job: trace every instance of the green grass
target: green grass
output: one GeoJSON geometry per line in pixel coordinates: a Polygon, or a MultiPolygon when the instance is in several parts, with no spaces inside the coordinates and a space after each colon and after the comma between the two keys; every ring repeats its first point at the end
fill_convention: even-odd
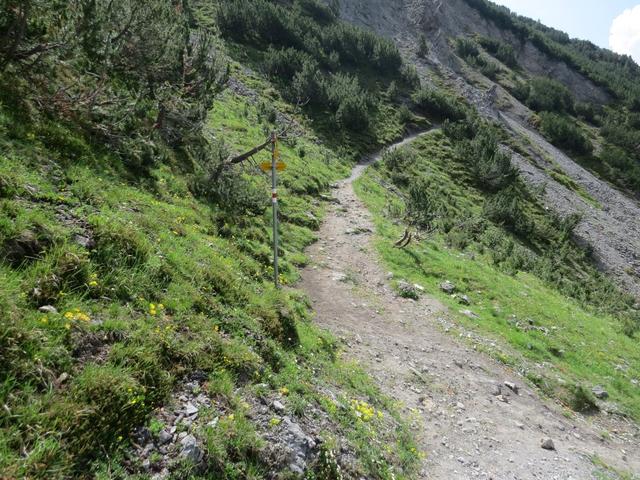
{"type": "Polygon", "coordinates": [[[598,480],[638,480],[640,477],[639,475],[632,472],[628,472],[620,471],[611,467],[605,463],[602,459],[596,456],[591,457],[592,462],[597,469],[594,473],[598,480]]]}
{"type": "MultiPolygon", "coordinates": [[[[640,352],[637,347],[637,340],[624,335],[617,319],[594,311],[562,295],[532,274],[520,272],[510,274],[495,265],[489,251],[476,244],[465,246],[466,250],[453,249],[450,235],[437,234],[404,250],[395,249],[392,244],[401,236],[403,228],[389,217],[390,205],[402,203],[380,185],[380,177],[386,178],[386,171],[381,167],[371,169],[356,184],[356,191],[374,215],[377,231],[376,247],[385,265],[399,278],[423,285],[429,293],[447,305],[458,322],[465,327],[508,345],[506,353],[494,352],[499,359],[523,371],[528,378],[546,392],[559,398],[568,406],[574,404],[581,385],[588,391],[595,385],[603,385],[623,411],[636,419],[640,419],[640,390],[631,383],[634,373],[640,371],[640,352]],[[457,300],[442,293],[438,285],[447,279],[456,284],[460,293],[469,295],[471,307],[462,307],[457,300]],[[469,308],[480,318],[472,320],[458,311],[469,308]],[[529,330],[530,323],[537,328],[529,330]]],[[[459,171],[448,141],[437,133],[418,141],[415,148],[424,154],[420,169],[430,172],[432,182],[453,197],[448,204],[470,216],[480,210],[478,195],[464,185],[463,172],[459,171]]]]}
{"type": "MultiPolygon", "coordinates": [[[[290,391],[293,414],[301,414],[308,403],[328,413],[332,429],[324,434],[329,442],[345,444],[356,453],[358,475],[376,479],[409,478],[421,461],[397,408],[377,390],[360,368],[342,361],[334,341],[310,322],[310,306],[301,293],[288,287],[277,291],[272,286],[269,180],[249,163],[235,172],[236,190],[229,190],[229,202],[212,203],[191,193],[200,173],[170,162],[154,164],[148,177],[136,178],[117,159],[65,126],[42,121],[12,130],[4,115],[10,135],[0,137],[0,255],[0,404],[0,471],[11,478],[129,478],[122,464],[132,428],[147,423],[153,432],[162,428],[152,414],[165,403],[177,382],[190,372],[203,370],[210,378],[209,393],[216,398],[227,420],[200,432],[207,449],[206,472],[196,472],[190,464],[181,466],[182,478],[263,478],[270,467],[264,463],[256,425],[251,424],[244,401],[255,398],[258,383],[273,392],[290,391]],[[384,413],[370,422],[359,421],[350,404],[355,398],[384,413]],[[233,196],[252,199],[251,210],[238,212],[233,196]],[[93,244],[85,248],[76,242],[78,234],[91,237],[93,244]],[[59,136],[55,148],[46,138],[53,127],[59,136]],[[40,305],[54,305],[59,313],[39,313],[40,305]]],[[[298,267],[307,263],[303,248],[313,241],[324,209],[316,197],[350,170],[342,157],[317,141],[310,128],[302,126],[298,138],[282,141],[281,152],[288,169],[281,175],[281,282],[288,286],[299,278],[298,267]]],[[[246,75],[236,63],[232,71],[258,92],[258,102],[226,92],[216,102],[207,122],[210,135],[223,139],[229,152],[237,153],[262,142],[272,127],[260,103],[270,101],[283,111],[292,112],[271,86],[256,75],[246,75]]]]}

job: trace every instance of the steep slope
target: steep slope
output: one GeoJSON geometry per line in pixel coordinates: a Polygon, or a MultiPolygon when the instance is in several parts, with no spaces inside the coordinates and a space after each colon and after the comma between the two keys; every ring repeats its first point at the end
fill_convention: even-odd
{"type": "Polygon", "coordinates": [[[513,95],[513,85],[528,78],[544,76],[556,79],[566,86],[579,102],[587,102],[602,108],[615,100],[612,93],[560,58],[549,55],[530,40],[523,40],[512,31],[470,5],[485,5],[489,2],[469,2],[465,0],[441,1],[416,0],[385,2],[378,1],[346,0],[341,2],[344,19],[373,29],[379,33],[394,39],[406,57],[415,64],[424,83],[445,86],[463,97],[477,108],[482,115],[502,124],[525,150],[528,165],[517,162],[530,172],[525,178],[535,178],[535,185],[550,185],[546,201],[551,208],[556,208],[564,214],[578,213],[583,217],[575,235],[592,250],[601,268],[618,279],[621,285],[636,296],[640,295],[637,235],[627,233],[638,231],[639,206],[634,192],[621,191],[609,183],[599,167],[599,160],[589,160],[590,174],[574,159],[583,155],[562,152],[537,134],[531,123],[536,113],[513,95]],[[510,73],[486,76],[477,65],[470,65],[457,53],[456,40],[463,37],[483,37],[512,46],[517,69],[508,68],[497,59],[486,56],[491,63],[510,73]],[[587,205],[577,191],[559,182],[552,168],[558,165],[577,187],[598,201],[587,205]],[[422,37],[429,48],[425,55],[418,54],[422,37]]]}
{"type": "MultiPolygon", "coordinates": [[[[315,112],[313,121],[277,92],[277,79],[249,69],[251,49],[216,38],[218,3],[183,1],[121,2],[66,2],[4,2],[0,26],[0,378],[0,478],[134,478],[325,478],[332,476],[406,479],[420,463],[410,431],[397,409],[361,369],[341,359],[336,341],[311,323],[309,303],[300,291],[288,287],[299,278],[298,269],[308,261],[302,249],[313,240],[324,210],[322,199],[332,182],[348,174],[348,158],[358,154],[363,143],[352,126],[369,120],[369,98],[385,97],[389,84],[400,79],[401,58],[391,43],[331,18],[328,26],[303,11],[296,16],[318,34],[332,26],[335,44],[358,56],[351,74],[369,74],[371,53],[356,41],[363,38],[394,67],[364,89],[347,75],[331,77],[333,110],[315,112]],[[280,175],[280,281],[286,288],[276,290],[272,281],[270,182],[256,164],[271,158],[265,151],[236,165],[231,158],[263,143],[271,131],[287,131],[277,146],[288,169],[280,175]],[[345,130],[331,146],[319,139],[314,123],[339,121],[345,130]]],[[[397,137],[405,128],[395,104],[387,99],[378,121],[371,122],[383,139],[397,137]]]]}

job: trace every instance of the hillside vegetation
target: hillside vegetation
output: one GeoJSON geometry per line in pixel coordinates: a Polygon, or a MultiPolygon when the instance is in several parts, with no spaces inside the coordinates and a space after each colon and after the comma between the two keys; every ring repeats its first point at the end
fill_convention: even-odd
{"type": "Polygon", "coordinates": [[[537,204],[535,194],[527,189],[506,161],[494,152],[482,157],[466,153],[482,144],[485,152],[492,152],[491,132],[480,133],[474,145],[456,149],[451,138],[437,132],[416,141],[412,146],[386,154],[382,162],[357,184],[357,190],[375,216],[379,237],[377,248],[386,265],[399,280],[418,284],[446,303],[464,328],[506,340],[513,350],[496,349],[492,353],[501,361],[518,369],[544,392],[561,400],[567,407],[579,412],[589,412],[598,408],[590,389],[595,385],[603,385],[623,410],[636,419],[640,416],[640,398],[631,381],[640,364],[636,337],[637,321],[626,317],[629,305],[613,285],[593,268],[584,254],[570,239],[573,219],[561,219],[549,214],[537,204]],[[407,217],[422,230],[432,232],[418,247],[401,250],[392,246],[402,233],[398,221],[405,223],[407,217]],[[440,286],[447,279],[457,288],[454,296],[443,293],[440,286]],[[554,365],[552,370],[541,365],[554,365]]]}
{"type": "MultiPolygon", "coordinates": [[[[294,115],[294,135],[280,146],[287,169],[282,176],[281,281],[286,286],[298,279],[297,268],[306,262],[302,249],[312,241],[322,215],[322,205],[315,199],[346,171],[347,160],[321,143],[290,104],[263,77],[232,61],[214,30],[219,21],[222,32],[233,11],[204,2],[123,2],[115,10],[110,2],[68,2],[65,6],[32,0],[3,5],[0,104],[0,256],[0,468],[3,478],[124,478],[146,472],[130,446],[136,430],[147,425],[155,437],[164,428],[155,414],[190,377],[202,377],[213,404],[192,427],[179,424],[177,429],[196,433],[203,443],[203,460],[197,464],[177,457],[169,467],[175,478],[262,478],[271,470],[279,479],[292,476],[260,438],[283,427],[278,413],[267,424],[256,421],[253,406],[260,399],[283,399],[289,413],[302,420],[311,411],[324,443],[308,467],[310,478],[341,467],[347,475],[397,479],[411,472],[420,459],[395,408],[357,368],[340,360],[334,339],[312,326],[310,309],[300,291],[272,288],[269,183],[252,162],[234,167],[224,165],[228,157],[262,143],[270,130],[281,130],[294,115]],[[335,451],[354,460],[338,465],[335,451]]],[[[379,107],[361,94],[358,82],[374,51],[360,51],[365,38],[387,68],[377,85],[370,73],[367,91],[383,95],[402,65],[393,45],[330,17],[335,47],[356,52],[348,75],[328,73],[322,88],[335,102],[329,112],[312,112],[317,118],[358,128],[357,122],[388,130],[388,139],[401,133],[402,123],[389,101],[385,123],[367,120],[379,107]]],[[[320,35],[328,26],[313,14],[331,13],[314,2],[292,2],[297,22],[304,18],[309,32],[320,35]]],[[[288,53],[273,49],[257,53],[271,58],[266,74],[272,75],[288,53]]],[[[304,64],[316,58],[291,51],[294,72],[299,54],[304,64]]],[[[355,135],[350,152],[355,157],[364,143],[355,135]]],[[[151,469],[165,467],[158,456],[151,458],[151,469]]],[[[263,9],[269,2],[244,2],[263,9]]]]}
{"type": "Polygon", "coordinates": [[[571,39],[567,34],[514,14],[507,9],[484,0],[464,0],[503,30],[512,34],[521,47],[528,41],[550,59],[562,62],[606,91],[613,99],[613,103],[604,105],[596,101],[578,103],[567,88],[555,80],[528,75],[516,61],[512,52],[514,47],[499,40],[478,38],[476,43],[509,68],[498,78],[501,68],[483,58],[474,40],[459,40],[458,53],[489,78],[496,79],[516,97],[540,115],[540,119],[535,122],[542,133],[554,144],[574,154],[575,158],[598,175],[637,196],[640,192],[640,88],[637,80],[640,76],[640,67],[628,56],[621,55],[602,49],[587,41],[571,39]],[[597,142],[601,148],[594,150],[594,141],[588,133],[590,127],[598,130],[597,142]]]}

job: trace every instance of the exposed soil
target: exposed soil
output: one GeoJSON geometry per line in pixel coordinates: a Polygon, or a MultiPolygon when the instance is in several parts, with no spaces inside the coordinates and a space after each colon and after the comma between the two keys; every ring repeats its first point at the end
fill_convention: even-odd
{"type": "MultiPolygon", "coordinates": [[[[390,288],[388,275],[378,261],[372,242],[374,226],[370,214],[354,193],[352,184],[378,156],[355,168],[352,176],[339,184],[335,192],[336,201],[319,232],[319,241],[308,250],[312,263],[303,273],[302,285],[312,300],[318,324],[344,339],[347,346],[347,355],[356,360],[374,377],[385,394],[401,402],[412,417],[422,450],[428,453],[420,479],[508,479],[581,480],[597,478],[591,457],[596,456],[609,465],[625,471],[640,472],[640,437],[637,426],[620,419],[602,417],[564,416],[559,405],[544,399],[515,372],[477,350],[473,343],[446,333],[445,325],[451,325],[446,308],[436,300],[423,295],[418,301],[399,298],[390,288]],[[556,450],[542,449],[542,442],[552,439],[556,450]],[[605,426],[611,433],[611,437],[603,441],[601,434],[605,426]],[[511,382],[519,387],[518,394],[504,383],[511,382]]],[[[475,334],[475,342],[484,341],[475,334]]]]}

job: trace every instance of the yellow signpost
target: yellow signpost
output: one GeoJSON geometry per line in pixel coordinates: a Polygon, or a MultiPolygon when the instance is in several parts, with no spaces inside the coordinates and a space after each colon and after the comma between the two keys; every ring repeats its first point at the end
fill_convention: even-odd
{"type": "MultiPolygon", "coordinates": [[[[261,171],[268,172],[272,170],[272,162],[264,162],[260,164],[261,171]]],[[[278,161],[275,166],[276,166],[276,171],[281,172],[285,170],[287,166],[284,162],[278,161]]]]}

